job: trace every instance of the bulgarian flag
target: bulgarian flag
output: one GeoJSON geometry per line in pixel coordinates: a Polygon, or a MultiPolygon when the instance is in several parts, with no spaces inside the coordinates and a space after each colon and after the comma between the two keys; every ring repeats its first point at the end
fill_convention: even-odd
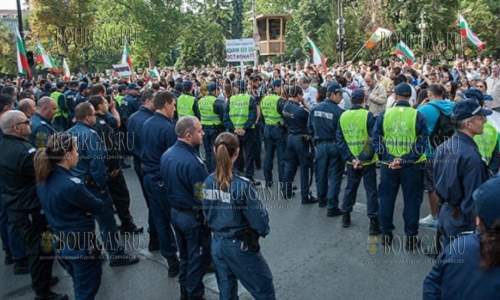
{"type": "Polygon", "coordinates": [[[414,63],[415,59],[414,53],[412,51],[404,42],[400,41],[396,46],[395,53],[396,56],[406,63],[411,66],[414,63]]]}
{"type": "Polygon", "coordinates": [[[466,38],[476,47],[481,50],[485,49],[485,45],[470,28],[467,22],[463,17],[462,15],[459,15],[459,21],[458,19],[459,25],[459,31],[462,38],[466,38]]]}
{"type": "Polygon", "coordinates": [[[308,45],[309,47],[310,55],[312,58],[312,63],[319,66],[320,64],[325,70],[326,68],[326,64],[327,60],[321,53],[319,49],[312,40],[308,37],[307,38],[308,45]]]}
{"type": "Polygon", "coordinates": [[[26,50],[24,42],[18,30],[16,30],[16,37],[17,57],[17,61],[18,73],[23,76],[25,76],[29,79],[31,79],[31,70],[28,62],[26,50]]]}
{"type": "Polygon", "coordinates": [[[35,58],[36,63],[39,64],[43,65],[43,68],[47,68],[49,69],[54,68],[54,64],[53,64],[51,59],[49,55],[47,54],[42,45],[38,42],[36,47],[35,54],[36,55],[35,58]]]}
{"type": "Polygon", "coordinates": [[[63,58],[63,71],[64,73],[63,78],[65,81],[69,80],[71,76],[69,67],[67,63],[65,58],[63,58]]]}
{"type": "Polygon", "coordinates": [[[121,64],[128,64],[128,65],[131,71],[132,69],[132,61],[130,55],[130,50],[126,39],[124,45],[124,46],[122,54],[121,64]]]}
{"type": "Polygon", "coordinates": [[[393,34],[390,30],[380,27],[379,26],[376,30],[370,37],[365,44],[365,47],[369,49],[373,49],[379,42],[386,38],[391,36],[393,34]]]}

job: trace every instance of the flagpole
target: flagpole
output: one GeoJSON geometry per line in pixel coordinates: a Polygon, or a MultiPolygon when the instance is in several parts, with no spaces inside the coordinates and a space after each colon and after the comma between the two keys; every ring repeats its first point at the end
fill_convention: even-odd
{"type": "MultiPolygon", "coordinates": [[[[462,34],[459,33],[460,37],[460,43],[461,53],[462,59],[465,59],[463,44],[463,39],[462,34]]],[[[460,21],[460,12],[458,12],[458,14],[457,19],[459,23],[460,21]]]]}
{"type": "Polygon", "coordinates": [[[355,59],[364,48],[366,45],[366,43],[364,43],[362,47],[357,51],[352,59],[352,63],[353,61],[354,63],[355,59]]]}

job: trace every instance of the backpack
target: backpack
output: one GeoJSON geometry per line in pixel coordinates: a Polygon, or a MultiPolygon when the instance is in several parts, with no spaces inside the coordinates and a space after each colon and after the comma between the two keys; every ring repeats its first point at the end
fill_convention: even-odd
{"type": "Polygon", "coordinates": [[[442,143],[444,142],[454,134],[456,126],[455,122],[451,118],[450,116],[444,114],[438,106],[431,103],[427,103],[437,109],[439,113],[439,117],[434,128],[429,137],[430,142],[431,146],[435,149],[442,143]]]}

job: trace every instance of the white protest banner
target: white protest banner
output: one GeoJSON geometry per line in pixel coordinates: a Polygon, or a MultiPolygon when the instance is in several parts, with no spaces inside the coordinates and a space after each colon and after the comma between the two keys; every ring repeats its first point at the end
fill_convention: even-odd
{"type": "Polygon", "coordinates": [[[226,40],[226,61],[231,62],[238,62],[255,61],[255,41],[252,39],[234,39],[232,40],[226,40]]]}
{"type": "Polygon", "coordinates": [[[113,65],[113,70],[121,77],[127,77],[131,75],[131,71],[129,65],[127,64],[116,64],[118,65],[113,65]]]}

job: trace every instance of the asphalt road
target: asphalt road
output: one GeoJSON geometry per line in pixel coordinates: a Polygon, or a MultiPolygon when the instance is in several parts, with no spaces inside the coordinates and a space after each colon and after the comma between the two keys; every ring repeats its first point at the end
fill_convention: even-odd
{"type": "MultiPolygon", "coordinates": [[[[276,192],[261,192],[267,195],[265,203],[270,215],[271,234],[261,241],[262,252],[272,270],[277,299],[303,299],[422,299],[422,282],[432,266],[432,260],[421,253],[408,253],[404,250],[402,222],[402,200],[399,194],[395,212],[395,240],[392,248],[385,252],[378,240],[369,240],[364,191],[361,186],[352,220],[353,225],[347,229],[342,228],[340,218],[326,218],[326,208],[320,208],[316,205],[301,205],[299,195],[290,200],[283,200],[276,196],[276,192]]],[[[165,299],[169,300],[178,299],[178,281],[167,277],[166,264],[158,253],[148,253],[147,248],[147,233],[135,237],[130,246],[142,258],[138,264],[126,267],[110,268],[106,262],[103,266],[103,276],[97,299],[165,299]]],[[[29,275],[13,276],[12,267],[0,265],[0,299],[9,299],[16,300],[33,299],[29,275]]],[[[126,169],[125,174],[132,198],[131,209],[137,224],[146,227],[147,223],[147,212],[138,181],[132,169],[126,169]]],[[[55,291],[69,294],[73,298],[71,278],[55,263],[54,272],[61,280],[54,288],[55,291]]],[[[218,299],[217,289],[214,274],[205,275],[207,299],[218,299]]],[[[422,249],[431,243],[434,231],[421,229],[420,234],[424,240],[422,249]]],[[[429,210],[425,196],[420,216],[426,216],[429,210]]],[[[240,289],[240,299],[252,299],[244,289],[240,289]]],[[[257,170],[256,179],[262,179],[262,172],[257,170]]],[[[0,261],[4,259],[2,251],[0,261]]],[[[299,174],[296,175],[297,185],[299,174]]]]}

